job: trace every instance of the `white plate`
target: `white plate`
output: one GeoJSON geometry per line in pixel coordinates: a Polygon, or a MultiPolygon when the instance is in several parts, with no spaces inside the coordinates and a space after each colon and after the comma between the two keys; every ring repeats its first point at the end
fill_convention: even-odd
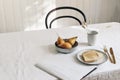
{"type": "Polygon", "coordinates": [[[92,65],[96,65],[101,64],[107,61],[108,57],[107,56],[104,52],[96,49],[84,49],[86,50],[81,50],[77,55],[77,59],[83,63],[85,64],[92,65]],[[90,50],[94,50],[98,52],[102,55],[102,57],[96,61],[92,62],[85,62],[82,57],[82,54],[85,52],[90,50]]]}

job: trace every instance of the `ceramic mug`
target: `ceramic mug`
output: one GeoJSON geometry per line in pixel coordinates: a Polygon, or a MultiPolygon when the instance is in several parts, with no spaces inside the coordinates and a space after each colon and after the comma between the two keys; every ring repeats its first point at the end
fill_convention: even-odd
{"type": "Polygon", "coordinates": [[[97,36],[98,34],[98,30],[93,29],[89,29],[87,32],[88,45],[91,46],[95,45],[96,43],[97,36]]]}

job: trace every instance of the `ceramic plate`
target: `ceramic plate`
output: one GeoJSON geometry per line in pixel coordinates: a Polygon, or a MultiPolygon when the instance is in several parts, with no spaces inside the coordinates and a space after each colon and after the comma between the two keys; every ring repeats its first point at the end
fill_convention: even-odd
{"type": "Polygon", "coordinates": [[[86,50],[81,50],[77,55],[77,59],[81,62],[85,64],[92,65],[96,65],[101,64],[107,61],[108,58],[106,54],[102,51],[95,49],[84,49],[86,50]],[[100,56],[101,54],[101,59],[100,57],[97,61],[91,62],[85,62],[82,57],[82,54],[87,51],[91,51],[89,50],[94,50],[98,52],[99,54],[100,56]]]}

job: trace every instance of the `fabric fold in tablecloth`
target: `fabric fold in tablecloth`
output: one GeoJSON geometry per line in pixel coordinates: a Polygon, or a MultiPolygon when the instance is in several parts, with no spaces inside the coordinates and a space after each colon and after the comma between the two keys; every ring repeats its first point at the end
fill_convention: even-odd
{"type": "Polygon", "coordinates": [[[80,68],[77,68],[73,65],[72,65],[68,68],[69,67],[62,66],[55,64],[48,63],[42,62],[40,63],[35,64],[35,66],[36,66],[40,69],[44,71],[44,70],[49,73],[53,75],[55,75],[61,79],[64,80],[79,80],[90,71],[97,66],[80,66],[80,68]]]}

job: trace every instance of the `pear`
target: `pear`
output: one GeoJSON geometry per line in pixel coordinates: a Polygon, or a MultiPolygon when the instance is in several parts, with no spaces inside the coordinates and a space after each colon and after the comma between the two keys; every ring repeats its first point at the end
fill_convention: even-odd
{"type": "Polygon", "coordinates": [[[73,48],[72,47],[72,45],[68,42],[66,42],[62,44],[61,47],[67,49],[73,48]]]}
{"type": "Polygon", "coordinates": [[[60,46],[64,43],[66,42],[60,37],[58,37],[57,41],[57,45],[60,46]]]}
{"type": "Polygon", "coordinates": [[[70,38],[69,37],[68,42],[73,46],[75,44],[77,37],[78,36],[70,38]]]}

